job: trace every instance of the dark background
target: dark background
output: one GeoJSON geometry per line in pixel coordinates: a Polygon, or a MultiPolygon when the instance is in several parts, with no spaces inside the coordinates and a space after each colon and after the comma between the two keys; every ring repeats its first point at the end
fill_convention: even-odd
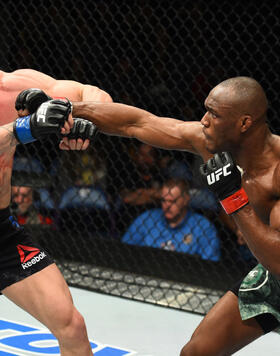
{"type": "MultiPolygon", "coordinates": [[[[268,122],[274,133],[279,133],[279,79],[279,27],[280,2],[231,1],[161,1],[63,1],[59,0],[19,2],[1,1],[0,68],[5,71],[11,71],[21,68],[33,68],[60,79],[71,79],[87,84],[96,85],[108,92],[115,101],[138,106],[161,116],[174,117],[181,120],[200,120],[204,112],[203,103],[210,89],[223,80],[235,76],[251,76],[261,83],[267,94],[269,102],[268,122]]],[[[123,245],[119,238],[128,225],[128,220],[116,221],[114,216],[118,192],[123,187],[128,170],[128,152],[139,144],[134,140],[99,135],[94,145],[95,153],[106,163],[108,174],[105,192],[109,197],[112,214],[89,214],[79,209],[74,220],[68,221],[66,212],[64,227],[54,231],[31,228],[33,232],[58,260],[76,261],[183,282],[225,290],[251,267],[251,261],[243,261],[239,254],[235,236],[222,225],[215,214],[210,217],[218,227],[222,241],[223,255],[220,263],[203,262],[196,257],[154,249],[123,245]]],[[[14,174],[14,183],[49,189],[54,200],[58,206],[61,192],[72,184],[65,161],[71,161],[73,156],[57,151],[57,138],[52,138],[49,145],[39,142],[17,149],[17,156],[37,157],[45,168],[42,175],[14,174]],[[52,170],[55,161],[59,168],[54,175],[52,170]]],[[[156,151],[160,158],[168,154],[173,158],[188,162],[195,175],[196,159],[188,153],[156,151]]],[[[57,207],[50,212],[57,219],[61,218],[57,207]]]]}

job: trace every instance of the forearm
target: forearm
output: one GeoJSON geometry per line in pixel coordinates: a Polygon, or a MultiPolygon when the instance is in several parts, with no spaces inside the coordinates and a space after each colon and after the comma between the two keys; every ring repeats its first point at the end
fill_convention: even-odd
{"type": "Polygon", "coordinates": [[[280,232],[274,228],[267,225],[262,222],[258,217],[253,209],[250,204],[249,204],[244,207],[232,215],[237,225],[241,231],[246,242],[251,251],[260,263],[272,273],[280,277],[280,232]]]}
{"type": "Polygon", "coordinates": [[[108,134],[134,138],[151,145],[161,148],[170,149],[185,150],[196,153],[198,151],[193,147],[192,142],[196,140],[202,145],[202,134],[201,125],[196,122],[184,122],[180,120],[164,117],[159,117],[149,112],[139,108],[119,103],[76,102],[73,102],[73,117],[82,117],[92,122],[98,127],[100,131],[108,134]]]}
{"type": "Polygon", "coordinates": [[[9,124],[1,126],[0,129],[0,153],[3,153],[9,151],[14,151],[15,148],[18,143],[18,142],[15,137],[13,130],[13,123],[9,123],[9,124]]]}
{"type": "Polygon", "coordinates": [[[129,106],[124,104],[114,103],[115,104],[109,103],[85,102],[73,102],[73,117],[82,117],[92,122],[97,125],[99,129],[103,132],[114,135],[129,136],[129,128],[135,125],[139,125],[144,118],[149,114],[143,110],[129,106]]]}

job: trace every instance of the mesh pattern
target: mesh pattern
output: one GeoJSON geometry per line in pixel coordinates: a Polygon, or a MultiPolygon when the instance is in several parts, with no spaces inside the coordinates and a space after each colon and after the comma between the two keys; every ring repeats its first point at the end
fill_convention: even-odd
{"type": "MultiPolygon", "coordinates": [[[[52,137],[46,141],[33,143],[17,149],[12,184],[32,186],[35,190],[35,207],[41,214],[51,217],[53,224],[36,226],[30,224],[26,227],[57,260],[69,284],[113,294],[204,314],[224,291],[248,271],[255,262],[244,246],[237,243],[237,237],[225,226],[215,199],[205,192],[197,182],[196,173],[200,160],[190,154],[153,149],[144,157],[147,161],[140,169],[136,161],[144,147],[134,140],[106,136],[100,134],[88,152],[59,152],[57,137],[52,137]],[[204,215],[216,227],[221,245],[221,256],[219,261],[204,260],[200,256],[157,247],[123,244],[122,237],[132,221],[146,209],[161,209],[160,201],[154,196],[145,200],[145,188],[155,193],[164,180],[172,176],[191,181],[191,211],[204,215]],[[133,191],[135,195],[129,198],[135,203],[123,202],[129,199],[128,191],[133,191]]],[[[239,75],[252,76],[261,83],[266,91],[270,104],[268,119],[272,130],[278,134],[278,101],[279,85],[276,75],[279,71],[279,9],[278,2],[257,4],[252,1],[243,2],[189,1],[132,1],[128,2],[98,1],[33,1],[18,3],[9,0],[2,6],[1,39],[2,49],[0,57],[1,69],[8,71],[28,67],[42,71],[59,79],[71,79],[98,86],[110,93],[114,100],[138,106],[160,115],[174,117],[183,120],[200,120],[204,112],[203,101],[212,87],[224,79],[239,75]]]]}

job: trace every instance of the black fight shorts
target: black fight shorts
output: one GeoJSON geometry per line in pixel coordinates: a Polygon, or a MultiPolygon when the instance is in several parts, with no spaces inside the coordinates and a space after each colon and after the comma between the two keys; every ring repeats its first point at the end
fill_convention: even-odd
{"type": "Polygon", "coordinates": [[[47,252],[40,248],[32,239],[22,226],[20,226],[15,218],[11,215],[9,207],[8,208],[0,210],[0,291],[9,286],[43,269],[53,263],[53,260],[48,256],[47,252]]]}

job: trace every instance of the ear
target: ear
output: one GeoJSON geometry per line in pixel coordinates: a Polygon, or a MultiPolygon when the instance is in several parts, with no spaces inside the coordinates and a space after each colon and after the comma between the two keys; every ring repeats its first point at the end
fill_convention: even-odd
{"type": "Polygon", "coordinates": [[[240,129],[241,133],[243,133],[247,131],[252,125],[253,124],[253,120],[251,116],[249,115],[245,115],[241,118],[240,122],[241,126],[240,129]]]}

